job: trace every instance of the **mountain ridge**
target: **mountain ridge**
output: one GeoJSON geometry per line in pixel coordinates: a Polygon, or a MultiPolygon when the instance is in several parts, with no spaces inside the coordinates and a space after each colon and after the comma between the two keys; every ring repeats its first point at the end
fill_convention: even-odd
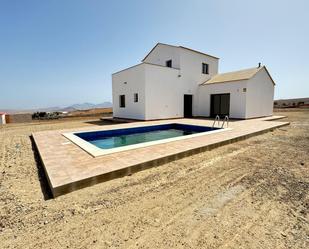
{"type": "Polygon", "coordinates": [[[0,112],[4,112],[13,114],[14,113],[24,113],[43,112],[57,112],[55,111],[61,112],[65,112],[63,111],[70,112],[80,110],[86,110],[100,108],[108,108],[112,107],[112,103],[108,101],[106,101],[98,104],[94,104],[89,102],[73,104],[65,107],[54,106],[54,107],[39,108],[25,109],[0,109],[0,112]]]}

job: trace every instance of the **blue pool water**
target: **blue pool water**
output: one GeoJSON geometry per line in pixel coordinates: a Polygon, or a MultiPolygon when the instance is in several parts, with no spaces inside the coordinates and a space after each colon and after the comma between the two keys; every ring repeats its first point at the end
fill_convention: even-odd
{"type": "Polygon", "coordinates": [[[219,129],[220,128],[215,128],[203,126],[189,125],[173,123],[171,124],[167,124],[141,127],[120,129],[101,131],[75,133],[75,135],[98,147],[102,149],[108,149],[120,147],[130,145],[153,141],[183,136],[204,132],[206,132],[219,129]]]}

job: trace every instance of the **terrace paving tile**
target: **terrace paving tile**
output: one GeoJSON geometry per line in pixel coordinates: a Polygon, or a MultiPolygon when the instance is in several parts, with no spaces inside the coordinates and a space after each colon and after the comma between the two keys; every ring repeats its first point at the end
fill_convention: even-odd
{"type": "Polygon", "coordinates": [[[289,124],[288,122],[276,121],[283,116],[271,116],[273,117],[260,118],[247,120],[231,121],[229,124],[230,130],[179,140],[130,150],[117,152],[101,156],[94,157],[62,135],[62,133],[84,131],[93,131],[135,127],[152,125],[156,124],[177,123],[207,126],[212,126],[214,120],[204,119],[180,119],[153,121],[146,121],[131,123],[106,125],[106,126],[94,126],[72,129],[37,132],[32,135],[38,150],[54,197],[85,187],[126,175],[154,166],[160,165],[173,160],[207,150],[254,135],[274,129],[289,124]]]}

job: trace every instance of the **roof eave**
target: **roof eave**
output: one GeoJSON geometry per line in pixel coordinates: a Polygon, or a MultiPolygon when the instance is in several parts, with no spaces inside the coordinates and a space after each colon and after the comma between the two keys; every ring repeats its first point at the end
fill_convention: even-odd
{"type": "Polygon", "coordinates": [[[114,73],[111,74],[114,75],[115,75],[122,72],[130,69],[141,65],[144,64],[143,62],[132,66],[118,71],[114,73]]]}
{"type": "Polygon", "coordinates": [[[150,50],[150,51],[144,58],[142,61],[143,63],[145,61],[147,57],[151,54],[158,45],[163,45],[177,48],[177,46],[172,45],[159,42],[150,50]]]}
{"type": "Polygon", "coordinates": [[[147,57],[151,54],[158,45],[163,45],[172,47],[176,48],[180,48],[188,50],[192,52],[198,53],[204,55],[211,57],[218,60],[221,58],[213,56],[193,49],[182,46],[178,46],[162,43],[158,42],[150,51],[144,58],[142,61],[143,62],[145,61],[147,57]]]}
{"type": "Polygon", "coordinates": [[[205,86],[213,84],[227,83],[232,82],[238,81],[242,81],[250,79],[251,78],[247,78],[243,79],[229,80],[214,82],[207,82],[207,81],[203,83],[199,84],[205,86]]]}
{"type": "Polygon", "coordinates": [[[263,67],[266,71],[266,72],[270,78],[273,84],[276,85],[275,81],[274,81],[266,67],[267,66],[263,66],[263,67]]]}
{"type": "Polygon", "coordinates": [[[182,46],[179,46],[179,48],[182,48],[193,52],[208,56],[218,60],[221,59],[219,57],[215,57],[215,56],[204,53],[196,50],[193,50],[193,49],[182,46]]]}

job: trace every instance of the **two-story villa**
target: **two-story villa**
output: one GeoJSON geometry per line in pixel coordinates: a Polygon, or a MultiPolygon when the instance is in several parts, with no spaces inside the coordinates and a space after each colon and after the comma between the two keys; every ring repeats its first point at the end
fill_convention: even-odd
{"type": "Polygon", "coordinates": [[[218,115],[223,116],[227,115],[231,118],[245,119],[272,115],[273,108],[274,86],[275,84],[265,66],[260,66],[253,68],[221,74],[218,73],[218,66],[219,58],[181,46],[176,46],[158,43],[146,56],[140,64],[134,66],[112,74],[113,108],[114,117],[131,119],[146,120],[177,118],[197,116],[212,117],[218,115]]]}

